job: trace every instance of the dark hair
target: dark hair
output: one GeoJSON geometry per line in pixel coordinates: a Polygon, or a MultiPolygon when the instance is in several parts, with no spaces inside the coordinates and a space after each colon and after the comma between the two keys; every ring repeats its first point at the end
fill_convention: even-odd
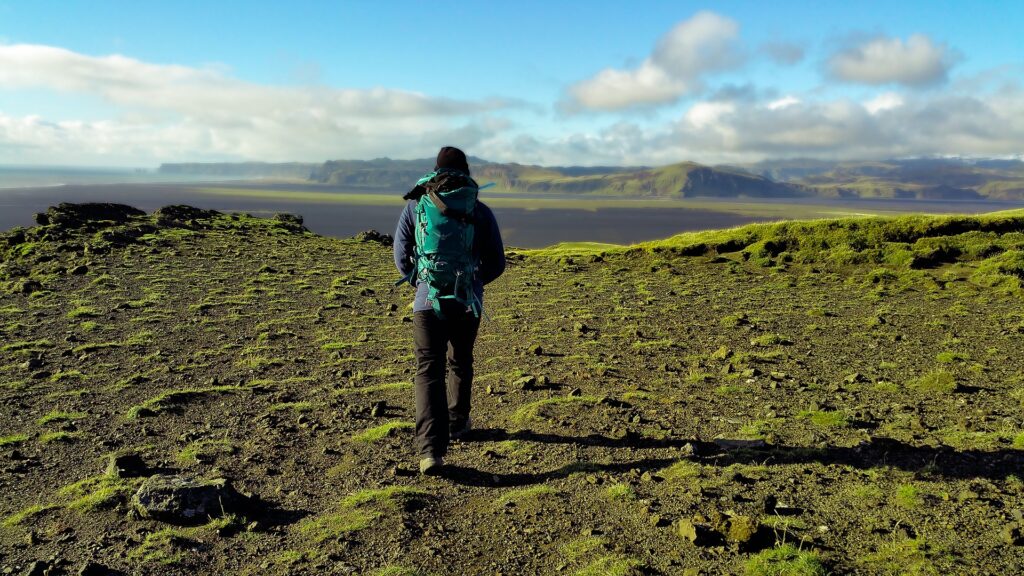
{"type": "Polygon", "coordinates": [[[435,170],[446,169],[453,169],[462,171],[469,175],[470,171],[467,158],[463,151],[454,147],[446,146],[441,148],[437,156],[435,170]]]}

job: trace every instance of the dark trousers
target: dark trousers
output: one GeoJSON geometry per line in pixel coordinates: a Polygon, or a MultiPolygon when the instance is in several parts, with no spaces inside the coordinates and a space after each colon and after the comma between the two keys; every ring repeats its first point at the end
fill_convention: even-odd
{"type": "Polygon", "coordinates": [[[441,457],[446,454],[450,439],[449,431],[462,428],[469,417],[473,374],[473,348],[480,322],[479,318],[457,306],[442,308],[445,317],[440,319],[433,310],[414,312],[414,349],[417,368],[415,379],[416,406],[415,447],[421,457],[432,456],[441,457]]]}

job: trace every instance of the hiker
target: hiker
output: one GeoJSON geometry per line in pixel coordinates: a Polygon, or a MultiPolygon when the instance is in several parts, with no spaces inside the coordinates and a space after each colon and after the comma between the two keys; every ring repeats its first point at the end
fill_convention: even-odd
{"type": "Polygon", "coordinates": [[[483,286],[498,278],[505,269],[503,242],[493,213],[484,203],[476,201],[479,187],[471,177],[466,154],[455,147],[443,147],[438,154],[434,171],[423,177],[405,197],[408,201],[399,219],[394,239],[394,260],[404,279],[416,287],[413,328],[414,350],[417,368],[415,379],[416,413],[414,445],[420,459],[419,466],[422,474],[439,474],[451,439],[459,439],[471,430],[470,407],[473,372],[473,348],[483,311],[483,286]]]}

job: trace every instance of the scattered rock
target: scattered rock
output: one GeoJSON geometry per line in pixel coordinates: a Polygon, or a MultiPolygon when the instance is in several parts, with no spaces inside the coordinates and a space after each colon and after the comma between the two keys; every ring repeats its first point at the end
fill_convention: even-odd
{"type": "Polygon", "coordinates": [[[109,576],[117,573],[104,565],[93,562],[88,562],[82,566],[77,573],[77,576],[109,576]]]}
{"type": "Polygon", "coordinates": [[[86,274],[89,270],[88,266],[84,265],[79,265],[72,268],[68,271],[68,274],[77,276],[86,274]]]}
{"type": "Polygon", "coordinates": [[[386,411],[387,405],[386,401],[378,401],[373,404],[370,413],[372,417],[380,417],[384,415],[386,411]]]}
{"type": "Polygon", "coordinates": [[[189,477],[155,475],[146,480],[132,498],[132,506],[141,516],[178,524],[192,524],[206,521],[210,518],[236,513],[243,513],[249,505],[249,499],[237,492],[227,479],[221,478],[211,480],[189,477]]]}
{"type": "Polygon", "coordinates": [[[531,347],[530,351],[533,355],[537,355],[538,356],[543,355],[544,351],[542,346],[538,345],[531,347]]]}
{"type": "Polygon", "coordinates": [[[754,537],[758,530],[758,525],[750,516],[737,515],[729,519],[727,531],[725,535],[728,542],[744,545],[754,537]]]}
{"type": "Polygon", "coordinates": [[[125,478],[140,477],[145,475],[149,469],[141,457],[137,454],[112,455],[109,459],[106,473],[110,476],[118,478],[125,478]]]}
{"type": "Polygon", "coordinates": [[[683,518],[678,521],[677,528],[677,534],[682,538],[698,546],[706,547],[714,545],[721,541],[707,524],[695,522],[689,519],[683,518]]]}
{"type": "Polygon", "coordinates": [[[1002,540],[1007,544],[1017,546],[1024,546],[1024,530],[1022,530],[1020,523],[1009,523],[1003,527],[1000,533],[1002,540]]]}
{"type": "Polygon", "coordinates": [[[393,237],[390,235],[381,233],[374,229],[370,229],[359,233],[352,237],[354,239],[361,242],[374,242],[386,246],[393,246],[393,237]]]}
{"type": "Polygon", "coordinates": [[[273,220],[279,223],[278,226],[294,232],[301,232],[306,230],[304,226],[304,218],[300,215],[284,213],[278,213],[273,216],[273,220]]]}
{"type": "Polygon", "coordinates": [[[22,279],[17,286],[17,291],[27,295],[42,290],[43,287],[41,283],[32,279],[22,279]]]}
{"type": "Polygon", "coordinates": [[[133,217],[146,215],[144,211],[126,205],[110,203],[62,203],[57,206],[49,208],[45,215],[37,215],[36,220],[42,225],[51,225],[63,229],[76,229],[98,224],[102,222],[106,223],[123,224],[133,217]]]}
{"type": "Polygon", "coordinates": [[[846,383],[850,384],[869,381],[869,379],[863,375],[859,373],[853,373],[848,375],[843,379],[846,383]]]}
{"type": "Polygon", "coordinates": [[[207,210],[185,205],[170,205],[158,209],[153,213],[156,223],[160,226],[177,228],[200,229],[208,227],[204,221],[208,221],[222,214],[215,210],[207,210]]]}
{"type": "Polygon", "coordinates": [[[578,397],[582,395],[582,391],[581,389],[577,387],[578,388],[574,388],[568,392],[568,396],[574,397],[578,397]]]}

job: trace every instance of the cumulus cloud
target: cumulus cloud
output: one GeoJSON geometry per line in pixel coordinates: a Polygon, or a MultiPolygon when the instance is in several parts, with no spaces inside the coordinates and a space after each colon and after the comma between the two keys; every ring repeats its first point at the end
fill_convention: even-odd
{"type": "Polygon", "coordinates": [[[605,69],[590,78],[570,87],[564,105],[567,109],[618,110],[638,106],[648,106],[674,102],[684,95],[696,92],[703,87],[703,78],[707,75],[736,66],[741,60],[736,43],[739,27],[735,21],[711,12],[703,11],[680,23],[659,40],[650,56],[634,69],[605,69]]]}
{"type": "Polygon", "coordinates": [[[906,41],[896,38],[878,37],[844,49],[832,55],[827,64],[830,72],[834,77],[844,81],[871,85],[898,84],[911,87],[920,87],[943,83],[947,78],[948,72],[956,58],[949,48],[943,44],[937,44],[925,35],[918,34],[910,36],[906,41]]]}
{"type": "Polygon", "coordinates": [[[252,158],[275,160],[429,153],[415,136],[453,128],[469,119],[519,104],[505,100],[466,101],[386,88],[358,89],[259,85],[233,78],[222,69],[148,63],[119,55],[95,57],[52,46],[30,45],[0,45],[0,89],[48,89],[71,94],[97,97],[119,107],[119,118],[98,122],[47,122],[40,118],[0,116],[0,136],[8,147],[66,149],[83,145],[85,154],[98,155],[106,151],[105,143],[121,142],[108,150],[120,158],[134,150],[136,158],[252,158]]]}
{"type": "Polygon", "coordinates": [[[605,129],[548,140],[534,138],[489,142],[485,151],[491,158],[548,164],[605,164],[656,165],[692,160],[711,164],[753,162],[768,158],[877,159],[912,156],[947,155],[1003,156],[1020,154],[1024,141],[1024,90],[1005,88],[985,94],[943,94],[917,93],[902,96],[887,92],[863,102],[851,99],[814,100],[789,96],[755,102],[712,100],[697,101],[671,125],[651,126],[621,122],[605,129]]]}

